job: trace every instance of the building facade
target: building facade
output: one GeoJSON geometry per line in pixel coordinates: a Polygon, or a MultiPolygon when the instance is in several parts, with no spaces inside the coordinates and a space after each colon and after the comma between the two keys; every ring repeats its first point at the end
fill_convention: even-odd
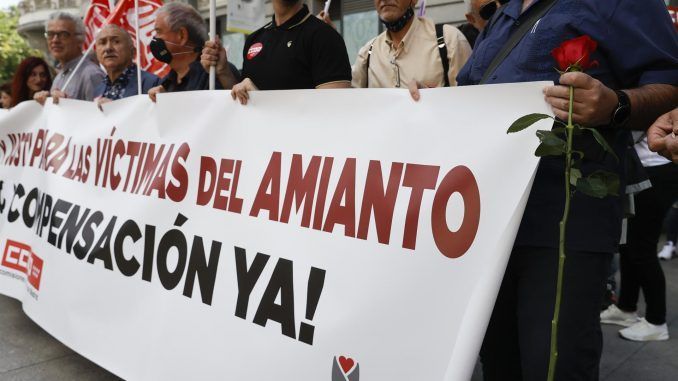
{"type": "MultiPolygon", "coordinates": [[[[383,30],[374,8],[374,0],[334,0],[330,10],[330,14],[338,29],[345,39],[350,59],[354,60],[360,47],[383,30]]],[[[44,24],[50,13],[59,10],[69,12],[83,17],[89,4],[89,0],[24,0],[19,3],[20,16],[18,31],[25,38],[32,47],[39,49],[47,54],[46,42],[44,38],[44,24]]],[[[228,0],[216,0],[217,12],[217,30],[229,52],[229,59],[238,67],[242,67],[242,53],[245,37],[242,33],[231,33],[226,30],[228,0]]],[[[466,8],[463,0],[427,0],[426,16],[431,18],[437,23],[450,23],[455,24],[463,22],[466,8]]],[[[209,0],[183,0],[197,8],[207,20],[209,16],[209,0]]],[[[324,0],[306,0],[312,12],[316,14],[324,8],[324,0]]],[[[272,7],[269,0],[264,0],[268,18],[272,13],[272,7]]],[[[115,3],[120,0],[110,0],[115,3]]]]}

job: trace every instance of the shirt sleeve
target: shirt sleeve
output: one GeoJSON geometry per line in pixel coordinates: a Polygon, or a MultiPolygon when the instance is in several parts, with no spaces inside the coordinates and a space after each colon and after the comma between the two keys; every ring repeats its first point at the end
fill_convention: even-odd
{"type": "Polygon", "coordinates": [[[605,56],[622,88],[632,88],[650,84],[663,84],[678,85],[678,36],[663,2],[657,1],[629,1],[617,0],[614,5],[607,2],[591,2],[591,7],[595,7],[591,13],[597,15],[597,23],[593,20],[581,20],[581,29],[599,43],[599,49],[605,56]]]}
{"type": "Polygon", "coordinates": [[[370,46],[373,44],[375,39],[372,39],[359,50],[357,57],[353,66],[352,67],[352,88],[365,88],[369,87],[367,82],[368,80],[367,69],[368,71],[367,63],[367,59],[370,46]]]}
{"type": "Polygon", "coordinates": [[[93,101],[96,95],[96,90],[97,86],[103,82],[105,74],[100,70],[98,66],[94,64],[88,65],[85,69],[83,80],[82,82],[84,98],[83,100],[89,101],[93,101]]]}
{"type": "Polygon", "coordinates": [[[314,34],[311,45],[311,66],[312,82],[315,87],[328,83],[342,81],[351,82],[351,69],[346,48],[343,39],[335,29],[323,23],[314,34]]]}
{"type": "Polygon", "coordinates": [[[450,86],[456,86],[457,84],[456,77],[471,55],[472,51],[471,46],[461,31],[455,27],[450,25],[443,25],[443,34],[447,48],[447,55],[449,63],[449,69],[447,74],[449,79],[450,86]]]}

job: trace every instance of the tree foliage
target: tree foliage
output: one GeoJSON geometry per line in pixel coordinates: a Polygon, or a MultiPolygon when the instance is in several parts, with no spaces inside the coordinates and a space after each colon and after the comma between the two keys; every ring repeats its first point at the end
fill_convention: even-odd
{"type": "Polygon", "coordinates": [[[0,84],[11,80],[18,65],[23,59],[29,56],[37,56],[42,57],[42,53],[39,51],[30,47],[26,41],[21,37],[17,31],[19,16],[19,12],[16,7],[12,7],[8,10],[0,10],[0,84]]]}

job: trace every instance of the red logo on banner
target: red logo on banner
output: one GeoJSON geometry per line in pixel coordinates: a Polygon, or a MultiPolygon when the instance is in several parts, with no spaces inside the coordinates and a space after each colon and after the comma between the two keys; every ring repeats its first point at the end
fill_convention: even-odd
{"type": "Polygon", "coordinates": [[[246,56],[249,61],[259,54],[263,47],[262,43],[255,43],[248,49],[247,56],[246,56]]]}
{"type": "Polygon", "coordinates": [[[30,246],[13,240],[7,240],[7,241],[2,259],[2,266],[19,271],[27,275],[28,282],[37,290],[39,290],[44,261],[33,252],[30,246]]]}
{"type": "Polygon", "coordinates": [[[43,260],[33,253],[32,253],[30,262],[27,274],[27,280],[36,290],[40,290],[40,283],[42,272],[43,264],[43,260]]]}
{"type": "Polygon", "coordinates": [[[20,271],[24,273],[27,273],[32,252],[30,246],[11,240],[7,240],[7,242],[3,256],[2,263],[3,266],[9,268],[20,271]]]}
{"type": "Polygon", "coordinates": [[[349,357],[343,356],[336,356],[333,358],[332,381],[359,381],[359,366],[358,362],[353,359],[349,357]]]}

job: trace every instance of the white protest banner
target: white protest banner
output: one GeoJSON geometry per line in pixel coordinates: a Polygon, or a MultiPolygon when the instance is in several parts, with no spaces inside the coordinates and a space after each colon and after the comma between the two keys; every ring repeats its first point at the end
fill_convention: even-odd
{"type": "Polygon", "coordinates": [[[532,133],[506,134],[507,127],[520,116],[534,112],[549,113],[541,92],[545,82],[425,90],[419,103],[412,101],[407,91],[393,89],[253,92],[247,107],[232,101],[229,91],[162,94],[156,105],[143,96],[107,103],[101,113],[93,103],[64,99],[59,105],[25,102],[0,117],[0,292],[21,301],[26,314],[58,340],[126,380],[465,380],[470,377],[538,161],[533,152],[539,142],[532,133]]]}
{"type": "Polygon", "coordinates": [[[230,32],[237,32],[245,34],[249,34],[264,26],[266,22],[266,10],[264,0],[229,0],[227,11],[227,25],[226,30],[230,32]]]}

